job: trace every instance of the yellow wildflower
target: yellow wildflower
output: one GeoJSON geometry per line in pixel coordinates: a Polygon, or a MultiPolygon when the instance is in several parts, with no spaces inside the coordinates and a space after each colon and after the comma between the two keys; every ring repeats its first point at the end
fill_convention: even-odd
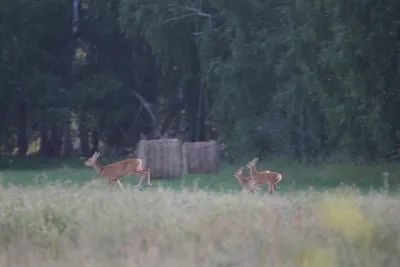
{"type": "Polygon", "coordinates": [[[337,266],[336,261],[335,251],[331,249],[318,247],[314,249],[308,250],[302,255],[301,260],[301,267],[332,267],[337,266]]]}
{"type": "Polygon", "coordinates": [[[341,233],[349,242],[353,242],[360,241],[365,245],[369,246],[371,244],[374,226],[372,221],[367,219],[364,215],[361,209],[354,204],[354,202],[349,199],[341,198],[331,198],[321,204],[320,208],[321,214],[321,218],[324,225],[341,233]]]}

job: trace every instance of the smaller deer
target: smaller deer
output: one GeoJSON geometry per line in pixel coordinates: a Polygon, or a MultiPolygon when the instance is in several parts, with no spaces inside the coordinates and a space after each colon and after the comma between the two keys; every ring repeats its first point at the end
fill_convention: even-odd
{"type": "Polygon", "coordinates": [[[136,174],[140,174],[141,178],[139,182],[135,187],[136,187],[142,190],[141,183],[147,175],[147,180],[148,186],[153,187],[150,181],[150,169],[142,169],[142,163],[141,159],[135,158],[127,159],[104,166],[98,163],[97,159],[99,158],[100,154],[99,152],[94,152],[94,154],[83,164],[89,167],[93,167],[96,171],[98,173],[108,181],[108,187],[112,182],[116,181],[119,185],[123,192],[123,187],[119,180],[121,178],[132,175],[136,174]]]}
{"type": "Polygon", "coordinates": [[[263,184],[268,184],[269,188],[269,193],[270,195],[277,190],[279,190],[277,183],[281,181],[283,176],[279,173],[275,172],[270,172],[269,170],[260,172],[257,171],[255,166],[256,162],[257,164],[258,158],[255,158],[249,162],[246,166],[250,169],[250,173],[252,178],[254,182],[253,186],[257,186],[263,184]]]}
{"type": "Polygon", "coordinates": [[[254,186],[254,185],[253,181],[251,177],[244,177],[243,174],[243,167],[241,167],[232,175],[243,185],[247,192],[255,193],[256,191],[262,189],[257,186],[254,186]]]}

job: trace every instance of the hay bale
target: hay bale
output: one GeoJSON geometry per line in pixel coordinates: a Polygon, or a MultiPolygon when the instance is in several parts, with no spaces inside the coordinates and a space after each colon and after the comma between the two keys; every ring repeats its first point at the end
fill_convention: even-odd
{"type": "Polygon", "coordinates": [[[137,149],[137,157],[141,159],[143,163],[143,168],[149,168],[151,171],[151,177],[153,178],[176,179],[182,177],[182,157],[181,144],[180,140],[176,139],[161,139],[157,140],[143,140],[139,141],[137,149]]]}
{"type": "Polygon", "coordinates": [[[216,141],[208,141],[206,142],[195,142],[191,143],[187,142],[183,144],[182,148],[183,168],[183,173],[219,173],[220,167],[220,158],[219,147],[216,141]]]}

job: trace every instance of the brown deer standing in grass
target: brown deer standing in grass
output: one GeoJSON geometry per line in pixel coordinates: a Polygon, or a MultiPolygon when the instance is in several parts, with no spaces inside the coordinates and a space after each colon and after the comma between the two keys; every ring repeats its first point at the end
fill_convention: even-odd
{"type": "Polygon", "coordinates": [[[269,193],[270,195],[277,190],[279,190],[277,183],[281,181],[282,180],[282,176],[280,173],[267,171],[258,172],[256,169],[255,164],[257,163],[258,159],[259,158],[255,158],[249,162],[246,166],[250,169],[250,173],[253,180],[253,186],[257,187],[259,185],[264,184],[268,184],[269,188],[269,193]]]}
{"type": "Polygon", "coordinates": [[[100,154],[99,152],[95,152],[83,165],[92,167],[104,178],[108,181],[108,187],[112,182],[116,181],[119,185],[123,192],[123,187],[119,180],[121,178],[132,175],[136,174],[140,174],[141,178],[139,182],[135,187],[136,187],[142,190],[141,183],[147,175],[147,180],[148,186],[153,187],[150,181],[150,169],[142,169],[142,163],[141,159],[135,158],[127,159],[104,166],[98,163],[97,159],[99,158],[100,154]]]}
{"type": "Polygon", "coordinates": [[[252,177],[244,177],[243,174],[243,167],[241,167],[232,175],[243,185],[247,192],[255,193],[256,191],[262,189],[257,186],[253,186],[253,182],[252,177]]]}

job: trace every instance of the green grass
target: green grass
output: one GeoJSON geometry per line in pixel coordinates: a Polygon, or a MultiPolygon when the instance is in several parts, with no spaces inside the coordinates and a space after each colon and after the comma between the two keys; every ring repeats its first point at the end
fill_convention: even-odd
{"type": "MultiPolygon", "coordinates": [[[[362,191],[367,192],[371,189],[378,190],[383,186],[382,172],[390,172],[389,186],[391,191],[397,190],[397,184],[400,180],[400,165],[393,164],[366,166],[360,166],[340,164],[315,167],[305,166],[295,162],[281,160],[261,160],[257,165],[258,170],[268,169],[272,171],[282,172],[283,178],[280,184],[280,193],[286,193],[294,185],[295,190],[307,190],[311,184],[318,191],[328,190],[337,187],[342,184],[355,186],[362,191]]],[[[101,178],[94,170],[83,166],[85,158],[63,159],[46,159],[33,157],[21,158],[16,157],[12,158],[1,158],[0,163],[0,176],[4,187],[10,184],[26,186],[57,181],[69,181],[81,186],[94,179],[101,178]]],[[[221,163],[221,172],[217,174],[199,174],[185,175],[182,179],[170,180],[158,180],[154,178],[151,182],[156,186],[168,187],[178,190],[195,186],[199,189],[220,192],[238,191],[243,188],[232,175],[234,171],[246,162],[237,164],[221,163]]],[[[139,180],[139,176],[121,178],[122,185],[135,185],[139,180]]],[[[100,158],[101,165],[111,163],[119,159],[100,158]]],[[[244,175],[249,176],[248,170],[246,169],[244,175]]],[[[262,186],[265,190],[268,186],[262,186]]]]}

